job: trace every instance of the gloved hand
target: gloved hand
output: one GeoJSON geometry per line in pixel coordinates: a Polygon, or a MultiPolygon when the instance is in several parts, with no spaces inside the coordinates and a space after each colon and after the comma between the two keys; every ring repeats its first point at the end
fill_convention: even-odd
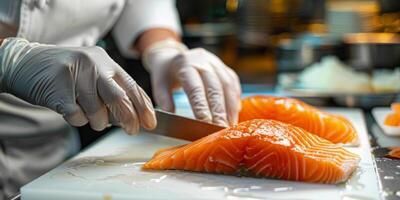
{"type": "Polygon", "coordinates": [[[1,63],[0,70],[0,92],[8,92],[31,103],[47,107],[63,115],[66,121],[75,126],[81,126],[89,122],[93,130],[103,130],[109,123],[109,112],[126,132],[130,134],[138,132],[140,124],[147,129],[155,128],[156,122],[155,115],[151,101],[145,93],[127,73],[116,63],[110,58],[104,50],[98,47],[62,47],[30,43],[26,39],[16,38],[9,38],[4,40],[0,48],[1,63]]]}
{"type": "Polygon", "coordinates": [[[182,86],[189,99],[195,118],[225,126],[237,123],[238,117],[238,113],[240,110],[240,99],[241,91],[238,76],[217,57],[211,53],[205,50],[200,48],[189,50],[183,44],[171,39],[154,43],[144,51],[142,58],[145,66],[151,74],[151,79],[153,91],[153,95],[157,104],[164,110],[173,112],[175,108],[173,103],[172,92],[174,88],[182,86]]]}

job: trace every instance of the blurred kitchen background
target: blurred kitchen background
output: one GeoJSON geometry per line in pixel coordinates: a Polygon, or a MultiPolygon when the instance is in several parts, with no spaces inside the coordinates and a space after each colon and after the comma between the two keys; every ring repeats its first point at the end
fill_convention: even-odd
{"type": "Polygon", "coordinates": [[[269,86],[273,94],[296,97],[318,106],[336,106],[359,107],[365,109],[369,109],[375,106],[386,106],[395,100],[400,88],[400,1],[396,0],[206,0],[202,1],[186,0],[178,0],[178,7],[182,22],[184,41],[190,47],[203,47],[217,54],[226,64],[234,69],[241,78],[244,92],[254,93],[265,92],[269,86]]]}
{"type": "MultiPolygon", "coordinates": [[[[176,0],[182,24],[184,42],[191,48],[202,47],[218,55],[225,63],[236,71],[241,79],[243,91],[247,93],[270,93],[299,98],[316,106],[336,106],[359,107],[367,110],[375,106],[387,106],[397,98],[400,87],[400,0],[201,0],[176,0]]],[[[105,46],[110,55],[133,76],[150,95],[151,89],[148,74],[141,65],[141,61],[122,58],[109,35],[98,45],[105,46]]],[[[87,127],[81,128],[83,146],[91,142],[96,135],[87,127]]]]}
{"type": "Polygon", "coordinates": [[[400,0],[360,0],[356,1],[336,0],[205,0],[201,1],[189,0],[178,0],[178,6],[182,22],[185,43],[191,47],[203,47],[219,55],[222,60],[239,74],[243,83],[277,83],[277,74],[283,72],[298,72],[319,61],[330,54],[335,56],[354,69],[368,71],[378,68],[386,68],[393,69],[400,64],[399,34],[400,28],[400,0]]]}

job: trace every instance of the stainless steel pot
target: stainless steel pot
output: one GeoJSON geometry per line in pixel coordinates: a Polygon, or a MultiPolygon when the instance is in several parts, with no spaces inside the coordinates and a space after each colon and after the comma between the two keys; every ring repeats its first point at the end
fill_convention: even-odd
{"type": "Polygon", "coordinates": [[[344,46],[344,58],[348,64],[356,69],[361,70],[371,70],[381,68],[390,68],[392,69],[400,66],[400,38],[398,34],[390,33],[356,33],[346,35],[343,40],[344,46]]]}

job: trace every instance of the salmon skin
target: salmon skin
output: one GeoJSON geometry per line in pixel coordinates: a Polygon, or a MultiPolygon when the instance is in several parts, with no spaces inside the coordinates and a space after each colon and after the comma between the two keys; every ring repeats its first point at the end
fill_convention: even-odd
{"type": "Polygon", "coordinates": [[[348,151],[339,145],[319,137],[300,128],[292,125],[273,120],[257,119],[242,122],[235,126],[227,128],[188,144],[159,150],[155,154],[152,159],[143,165],[143,170],[165,170],[169,169],[235,175],[241,176],[262,177],[268,177],[288,180],[321,183],[339,183],[348,179],[351,174],[356,168],[360,160],[359,156],[348,151]]]}
{"type": "Polygon", "coordinates": [[[304,129],[311,133],[315,134],[334,143],[340,143],[350,145],[358,145],[358,136],[355,129],[347,119],[341,116],[328,113],[320,110],[299,100],[295,99],[282,97],[264,96],[258,95],[260,96],[254,96],[248,97],[242,100],[242,109],[239,115],[239,121],[244,121],[252,119],[271,119],[280,121],[294,125],[304,129]]]}

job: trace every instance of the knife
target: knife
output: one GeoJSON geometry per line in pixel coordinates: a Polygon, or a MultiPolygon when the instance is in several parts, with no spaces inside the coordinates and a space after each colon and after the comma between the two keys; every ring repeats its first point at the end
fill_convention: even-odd
{"type": "Polygon", "coordinates": [[[221,126],[182,116],[177,115],[169,112],[156,109],[155,108],[155,112],[157,120],[157,124],[156,128],[147,132],[170,137],[181,139],[185,140],[194,141],[223,129],[227,127],[221,126]]]}

